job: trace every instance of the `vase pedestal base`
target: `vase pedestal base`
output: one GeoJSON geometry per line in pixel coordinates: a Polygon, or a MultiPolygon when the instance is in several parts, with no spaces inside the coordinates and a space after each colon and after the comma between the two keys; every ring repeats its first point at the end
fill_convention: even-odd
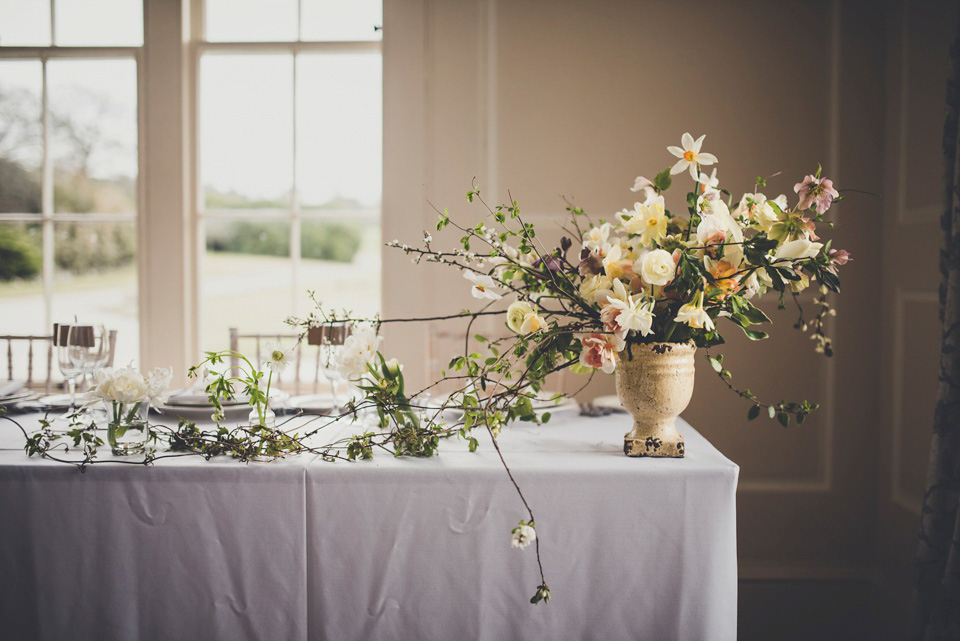
{"type": "Polygon", "coordinates": [[[663,438],[652,436],[637,438],[627,434],[624,440],[624,453],[630,457],[652,457],[683,458],[685,453],[685,446],[683,437],[674,430],[674,434],[663,438]]]}

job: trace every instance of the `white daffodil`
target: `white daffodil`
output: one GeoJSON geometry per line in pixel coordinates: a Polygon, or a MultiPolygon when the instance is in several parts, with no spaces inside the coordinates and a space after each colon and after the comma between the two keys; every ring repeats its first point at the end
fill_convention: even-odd
{"type": "Polygon", "coordinates": [[[677,266],[673,258],[672,254],[662,249],[645,252],[634,264],[634,271],[639,274],[645,283],[649,285],[662,286],[669,284],[675,278],[677,266]]]}
{"type": "Polygon", "coordinates": [[[612,279],[619,278],[624,276],[632,261],[626,259],[622,247],[619,242],[609,245],[603,256],[602,263],[605,274],[612,279]]]}
{"type": "Polygon", "coordinates": [[[696,294],[694,300],[681,306],[674,320],[679,323],[686,323],[691,327],[697,329],[704,329],[711,332],[715,327],[714,322],[703,307],[703,292],[701,291],[696,294]]]}
{"type": "Polygon", "coordinates": [[[638,192],[642,193],[645,203],[652,201],[657,195],[653,182],[646,178],[641,176],[637,176],[634,186],[630,190],[633,192],[638,192]]]}
{"type": "Polygon", "coordinates": [[[601,226],[591,228],[584,234],[583,241],[583,246],[591,250],[595,250],[607,244],[611,229],[610,223],[603,223],[601,226]]]}
{"type": "Polygon", "coordinates": [[[700,151],[705,135],[700,136],[696,141],[689,133],[683,133],[682,142],[683,147],[669,146],[668,151],[680,159],[670,170],[671,176],[688,169],[691,176],[696,182],[699,175],[699,166],[704,165],[711,165],[717,162],[717,158],[712,154],[700,151]]]}
{"type": "Polygon", "coordinates": [[[706,191],[719,192],[718,188],[719,182],[718,178],[716,176],[717,170],[715,167],[709,175],[704,172],[700,172],[697,180],[700,184],[700,190],[705,193],[706,191]]]}
{"type": "Polygon", "coordinates": [[[294,349],[290,348],[285,350],[279,342],[274,343],[267,343],[264,348],[264,351],[267,356],[266,366],[274,373],[281,374],[292,361],[294,349]]]}
{"type": "Polygon", "coordinates": [[[624,229],[630,233],[639,235],[643,246],[652,246],[654,242],[666,235],[668,220],[665,213],[664,200],[662,196],[658,196],[647,204],[635,203],[631,217],[623,223],[624,229]]]}
{"type": "Polygon", "coordinates": [[[776,262],[805,259],[815,257],[823,246],[823,244],[810,241],[804,238],[786,242],[778,247],[772,262],[776,262]]]}
{"type": "Polygon", "coordinates": [[[646,336],[652,332],[652,325],[654,317],[652,309],[655,302],[651,300],[646,302],[642,296],[627,295],[625,300],[611,296],[607,298],[608,304],[619,311],[614,320],[624,332],[631,331],[638,331],[641,335],[646,336]]]}
{"type": "Polygon", "coordinates": [[[468,270],[464,270],[463,274],[464,278],[474,284],[471,290],[473,297],[480,299],[498,300],[503,296],[495,291],[496,283],[490,276],[478,273],[468,270]]]}

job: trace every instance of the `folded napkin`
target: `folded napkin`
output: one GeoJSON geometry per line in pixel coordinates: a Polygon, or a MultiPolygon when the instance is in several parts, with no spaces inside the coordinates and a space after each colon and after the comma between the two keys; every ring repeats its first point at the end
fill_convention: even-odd
{"type": "Polygon", "coordinates": [[[19,391],[23,388],[24,384],[22,381],[11,380],[9,381],[0,382],[0,398],[11,396],[19,391]]]}

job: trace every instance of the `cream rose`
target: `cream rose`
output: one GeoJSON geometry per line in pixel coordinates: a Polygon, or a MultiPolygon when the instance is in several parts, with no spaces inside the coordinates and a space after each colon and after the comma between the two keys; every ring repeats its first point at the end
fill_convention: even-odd
{"type": "Polygon", "coordinates": [[[585,279],[581,284],[579,290],[581,297],[590,302],[600,302],[605,301],[609,291],[612,289],[612,281],[608,276],[601,274],[597,274],[585,279]]]}
{"type": "Polygon", "coordinates": [[[676,272],[676,265],[671,254],[663,249],[657,249],[646,253],[638,260],[634,267],[634,271],[640,274],[645,283],[650,285],[663,286],[669,283],[675,278],[676,272]]]}

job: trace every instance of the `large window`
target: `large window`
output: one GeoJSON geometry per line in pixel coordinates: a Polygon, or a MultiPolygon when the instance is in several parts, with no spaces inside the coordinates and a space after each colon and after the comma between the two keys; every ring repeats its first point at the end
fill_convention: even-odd
{"type": "Polygon", "coordinates": [[[137,216],[140,209],[138,158],[138,74],[143,36],[141,3],[129,0],[0,0],[0,333],[49,334],[52,322],[75,318],[100,322],[118,331],[118,353],[125,359],[136,359],[139,352],[137,273],[137,216]]]}
{"type": "Polygon", "coordinates": [[[230,326],[245,332],[284,332],[284,318],[309,310],[308,289],[327,304],[369,315],[379,311],[382,94],[380,36],[381,9],[380,0],[244,0],[207,0],[202,13],[203,27],[195,51],[198,82],[198,137],[197,222],[205,250],[200,268],[200,348],[209,349],[227,347],[230,326]]]}

